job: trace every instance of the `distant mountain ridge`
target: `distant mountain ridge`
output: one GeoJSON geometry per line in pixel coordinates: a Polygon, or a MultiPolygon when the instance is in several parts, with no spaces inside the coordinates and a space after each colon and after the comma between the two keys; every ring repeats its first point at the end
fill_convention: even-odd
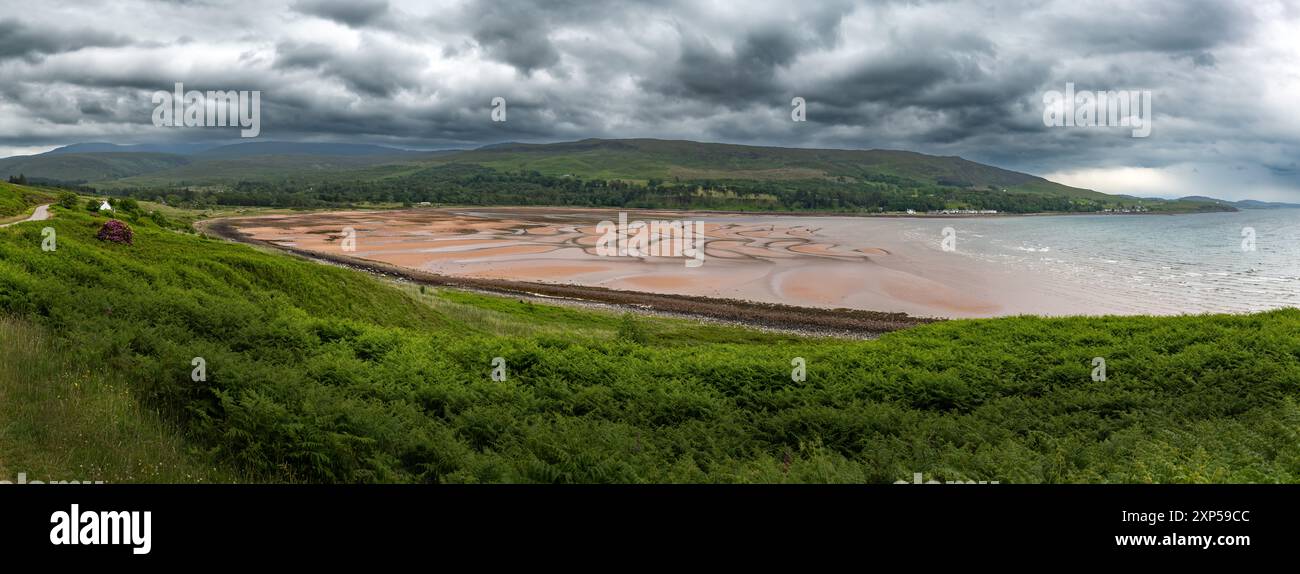
{"type": "Polygon", "coordinates": [[[133,144],[125,145],[102,142],[89,142],[67,145],[38,155],[73,154],[82,153],[158,153],[184,155],[192,155],[218,146],[220,144],[202,143],[155,144],[133,144]]]}
{"type": "Polygon", "coordinates": [[[100,142],[73,144],[43,154],[0,159],[0,176],[24,174],[28,177],[42,180],[115,186],[138,185],[220,184],[243,180],[321,176],[365,169],[365,177],[403,174],[420,165],[470,162],[500,170],[529,170],[549,175],[642,181],[716,179],[781,181],[794,179],[881,180],[899,178],[937,185],[1090,198],[1109,197],[1102,193],[1063,185],[1035,176],[949,156],[933,156],[909,151],[788,148],[656,139],[587,139],[578,141],[541,144],[506,142],[468,150],[421,152],[376,145],[302,142],[243,142],[231,144],[142,144],[126,146],[100,142]]]}
{"type": "Polygon", "coordinates": [[[204,180],[216,173],[222,180],[241,177],[243,167],[251,167],[250,176],[269,171],[279,176],[298,171],[334,170],[340,171],[412,157],[421,157],[429,153],[369,144],[351,144],[304,142],[244,142],[229,144],[207,143],[185,144],[145,144],[123,145],[101,142],[90,142],[65,146],[40,154],[0,159],[0,177],[23,175],[33,180],[75,184],[100,184],[124,180],[136,176],[175,173],[174,184],[193,179],[204,180]],[[272,161],[273,168],[266,171],[267,158],[279,158],[284,156],[296,157],[300,159],[272,161]],[[247,160],[248,166],[238,164],[241,159],[247,160]]]}
{"type": "Polygon", "coordinates": [[[247,155],[334,155],[338,156],[361,155],[392,155],[421,152],[392,147],[369,144],[310,142],[254,141],[250,142],[224,143],[133,144],[124,145],[101,142],[79,143],[61,147],[39,155],[89,153],[161,153],[181,155],[201,155],[229,157],[247,155]]]}
{"type": "Polygon", "coordinates": [[[1210,202],[1234,207],[1238,209],[1266,209],[1289,208],[1300,208],[1300,203],[1274,202],[1270,202],[1255,200],[1245,200],[1235,201],[1225,200],[1204,196],[1188,196],[1180,198],[1180,200],[1210,202]]]}
{"type": "MultiPolygon", "coordinates": [[[[259,182],[287,189],[348,181],[404,186],[434,185],[452,165],[472,165],[490,172],[620,182],[645,187],[668,184],[734,187],[741,181],[751,194],[773,195],[758,188],[767,185],[813,190],[830,198],[836,193],[861,194],[908,190],[960,202],[970,200],[972,194],[1006,194],[1010,197],[1029,195],[1055,198],[1052,209],[1074,210],[1080,206],[1126,208],[1143,205],[1179,210],[1232,210],[1236,207],[1217,200],[1152,200],[1076,188],[1031,175],[952,156],[934,156],[911,151],[791,148],[641,138],[637,139],[593,139],[543,144],[508,142],[468,150],[415,151],[370,144],[259,141],[218,144],[143,144],[124,146],[101,142],[75,144],[37,155],[0,159],[0,177],[21,175],[38,182],[85,184],[104,189],[122,188],[229,187],[242,182],[259,182]]],[[[1006,203],[991,197],[984,204],[1006,203]]],[[[1050,204],[1024,199],[1021,204],[1050,204]]]]}
{"type": "Polygon", "coordinates": [[[16,156],[0,160],[0,175],[5,177],[24,176],[30,180],[69,183],[83,183],[116,180],[146,173],[159,172],[191,163],[190,156],[147,152],[94,152],[90,153],[53,153],[29,156],[16,156]]]}

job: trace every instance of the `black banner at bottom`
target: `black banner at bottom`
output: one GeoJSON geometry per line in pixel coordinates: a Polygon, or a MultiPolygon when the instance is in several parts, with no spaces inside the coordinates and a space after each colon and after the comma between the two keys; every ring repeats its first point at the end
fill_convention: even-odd
{"type": "Polygon", "coordinates": [[[612,553],[634,563],[714,560],[721,564],[811,564],[827,559],[869,553],[873,563],[887,558],[935,560],[959,557],[973,564],[988,560],[1010,565],[1034,556],[1117,564],[1150,559],[1176,561],[1231,560],[1287,555],[1296,545],[1292,520],[1300,503],[1300,486],[1055,486],[919,484],[864,486],[531,486],[107,485],[0,485],[0,540],[7,558],[59,562],[89,560],[99,564],[186,565],[265,560],[328,564],[347,557],[428,560],[458,558],[532,563],[564,561],[575,564],[612,553]]]}

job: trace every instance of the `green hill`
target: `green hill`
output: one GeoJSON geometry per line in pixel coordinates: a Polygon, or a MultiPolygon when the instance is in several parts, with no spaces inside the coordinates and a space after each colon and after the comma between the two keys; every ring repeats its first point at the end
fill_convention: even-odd
{"type": "Polygon", "coordinates": [[[301,178],[310,179],[319,174],[367,179],[406,174],[417,168],[455,163],[474,164],[505,171],[533,170],[547,175],[626,180],[719,179],[772,181],[826,178],[852,181],[897,177],[935,185],[985,188],[1097,198],[1106,194],[1056,184],[1039,177],[993,167],[955,157],[931,156],[914,152],[887,150],[844,150],[783,148],[647,139],[608,140],[590,139],[574,142],[547,144],[500,144],[463,152],[380,153],[390,148],[355,146],[366,152],[334,153],[349,146],[318,146],[296,149],[293,144],[266,143],[219,147],[192,155],[117,152],[48,154],[0,159],[0,176],[24,173],[30,178],[93,183],[111,186],[209,184],[301,178]],[[366,172],[359,169],[386,166],[366,172]]]}
{"type": "Polygon", "coordinates": [[[442,161],[477,164],[504,170],[535,170],[548,175],[570,175],[608,179],[659,180],[686,179],[796,180],[814,178],[845,178],[850,181],[880,179],[882,175],[910,179],[923,183],[956,187],[996,188],[1000,190],[1056,194],[1077,197],[1108,197],[1101,193],[1062,185],[1034,176],[977,163],[957,157],[932,156],[908,151],[884,150],[843,150],[765,147],[672,140],[638,139],[616,140],[589,139],[575,142],[551,144],[500,144],[448,156],[442,161]]]}

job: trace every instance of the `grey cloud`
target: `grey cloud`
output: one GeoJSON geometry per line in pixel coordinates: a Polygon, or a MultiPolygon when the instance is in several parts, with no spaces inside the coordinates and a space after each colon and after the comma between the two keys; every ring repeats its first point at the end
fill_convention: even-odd
{"type": "Polygon", "coordinates": [[[590,137],[658,137],[804,147],[897,148],[962,157],[1040,173],[1100,166],[1157,166],[1196,161],[1246,164],[1300,186],[1291,158],[1300,157],[1300,130],[1284,104],[1264,96],[1291,92],[1300,68],[1269,25],[1300,24],[1300,7],[1288,0],[1281,11],[1246,2],[1110,0],[1087,5],[1070,0],[837,0],[792,4],[775,0],[700,3],[686,0],[530,0],[427,3],[300,0],[240,0],[154,4],[120,0],[118,11],[67,10],[36,3],[0,26],[0,143],[16,148],[107,138],[211,137],[209,133],[147,130],[150,93],[182,80],[189,89],[263,89],[264,137],[385,141],[420,147],[471,146],[510,140],[549,141],[590,137]],[[1156,129],[1145,141],[1112,130],[1063,130],[1043,127],[1041,94],[1070,82],[1083,89],[1146,89],[1156,93],[1156,129]],[[509,99],[509,122],[490,122],[489,101],[499,94],[509,99]],[[807,98],[808,122],[789,123],[790,98],[807,98]],[[322,18],[350,28],[322,35],[322,18]]]}
{"type": "Polygon", "coordinates": [[[365,42],[359,49],[341,49],[322,43],[305,43],[285,42],[276,45],[276,56],[273,68],[281,70],[313,70],[342,81],[348,88],[358,94],[375,97],[387,97],[404,88],[416,86],[418,82],[414,73],[424,63],[425,57],[403,50],[365,42]]]}
{"type": "Polygon", "coordinates": [[[1194,64],[1199,67],[1214,67],[1217,63],[1217,58],[1210,52],[1201,52],[1190,56],[1194,64]]]}
{"type": "Polygon", "coordinates": [[[54,54],[78,50],[89,47],[115,47],[130,44],[130,39],[111,32],[86,28],[78,29],[64,29],[52,27],[32,26],[14,18],[0,19],[0,59],[20,57],[29,59],[54,54]]]}
{"type": "Polygon", "coordinates": [[[1151,51],[1190,54],[1200,53],[1246,37],[1254,23],[1254,18],[1244,5],[1216,0],[1176,0],[1151,2],[1148,10],[1133,12],[1123,10],[1133,4],[1126,2],[1113,2],[1109,4],[1078,3],[1078,12],[1051,18],[1049,24],[1061,40],[1089,52],[1118,52],[1151,51]]]}
{"type": "Polygon", "coordinates": [[[352,27],[359,28],[377,22],[389,12],[389,6],[387,0],[299,0],[291,7],[298,12],[330,20],[352,27]]]}
{"type": "Polygon", "coordinates": [[[525,3],[487,1],[478,4],[478,11],[472,16],[476,21],[473,36],[491,57],[512,65],[522,73],[527,74],[556,65],[560,59],[560,54],[550,40],[544,15],[540,10],[530,7],[525,3]]]}
{"type": "Polygon", "coordinates": [[[775,102],[790,91],[776,79],[780,69],[791,65],[802,52],[810,48],[811,41],[797,36],[791,29],[768,27],[746,32],[729,51],[719,47],[709,38],[689,31],[682,31],[680,54],[669,72],[664,75],[641,77],[641,85],[645,89],[677,98],[701,99],[730,108],[742,108],[758,102],[775,102]]]}

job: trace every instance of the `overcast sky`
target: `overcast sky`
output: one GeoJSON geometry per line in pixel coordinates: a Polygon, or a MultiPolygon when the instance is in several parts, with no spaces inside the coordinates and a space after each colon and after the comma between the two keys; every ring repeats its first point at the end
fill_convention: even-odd
{"type": "Polygon", "coordinates": [[[154,128],[152,93],[182,81],[189,90],[262,90],[262,139],[366,142],[417,148],[469,147],[505,141],[560,141],[596,137],[651,137],[798,147],[889,148],[963,157],[1106,192],[1169,196],[1197,194],[1300,201],[1300,1],[911,1],[907,2],[748,0],[499,1],[301,0],[56,1],[0,0],[0,156],[43,152],[56,146],[89,141],[132,143],[231,138],[236,130],[154,128]],[[1064,89],[1068,81],[1081,90],[1150,90],[1155,118],[1150,138],[1133,138],[1127,128],[1051,128],[1043,125],[1043,92],[1064,89]],[[491,122],[491,99],[507,98],[508,122],[491,122]],[[807,122],[790,121],[791,98],[807,100],[807,122]]]}

